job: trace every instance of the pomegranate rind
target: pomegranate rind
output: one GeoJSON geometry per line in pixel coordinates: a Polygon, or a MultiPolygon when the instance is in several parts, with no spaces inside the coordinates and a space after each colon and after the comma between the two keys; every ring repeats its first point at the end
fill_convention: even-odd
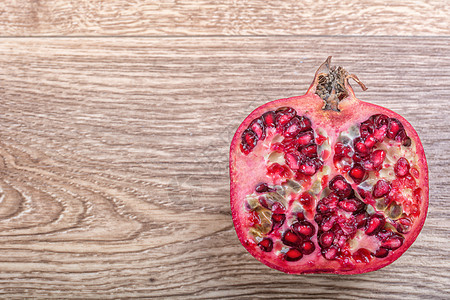
{"type": "MultiPolygon", "coordinates": [[[[250,254],[269,267],[287,273],[294,274],[317,273],[352,274],[358,274],[374,271],[389,265],[401,256],[412,244],[419,234],[425,221],[429,202],[428,167],[422,144],[417,133],[408,121],[393,111],[370,103],[364,102],[354,97],[353,91],[349,87],[350,95],[339,104],[340,112],[322,110],[323,100],[314,93],[314,89],[310,88],[306,95],[281,99],[270,102],[259,107],[249,114],[238,128],[231,143],[229,160],[230,176],[230,203],[235,230],[240,241],[250,254]],[[246,223],[247,213],[244,208],[245,196],[253,193],[256,185],[262,182],[268,182],[266,175],[266,166],[258,157],[262,151],[260,143],[247,155],[243,154],[240,148],[241,137],[252,121],[266,112],[275,110],[285,106],[294,108],[298,114],[310,118],[313,123],[313,129],[321,128],[327,132],[331,146],[335,143],[340,132],[347,130],[351,125],[359,124],[375,114],[383,114],[389,117],[398,119],[403,125],[407,134],[415,144],[416,165],[420,175],[416,180],[421,189],[421,202],[419,206],[420,214],[415,220],[401,247],[392,251],[385,259],[375,258],[368,263],[362,262],[349,267],[343,267],[337,260],[326,260],[320,253],[320,249],[317,245],[317,237],[310,238],[316,244],[316,250],[310,255],[304,256],[301,260],[294,262],[284,261],[277,256],[262,252],[255,241],[249,236],[248,227],[246,223]]],[[[332,155],[323,164],[332,165],[332,155]]]]}

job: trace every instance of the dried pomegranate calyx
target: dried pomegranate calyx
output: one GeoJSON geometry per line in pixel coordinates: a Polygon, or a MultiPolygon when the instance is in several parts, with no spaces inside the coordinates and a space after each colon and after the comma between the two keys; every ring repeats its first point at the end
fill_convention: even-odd
{"type": "Polygon", "coordinates": [[[356,75],[350,74],[343,68],[339,66],[330,66],[331,60],[331,56],[329,56],[325,62],[320,66],[316,73],[317,82],[315,94],[324,100],[325,104],[322,110],[330,110],[339,112],[339,102],[346,98],[350,93],[347,86],[348,84],[348,79],[351,78],[359,84],[364,91],[367,90],[366,86],[360,81],[356,75]]]}

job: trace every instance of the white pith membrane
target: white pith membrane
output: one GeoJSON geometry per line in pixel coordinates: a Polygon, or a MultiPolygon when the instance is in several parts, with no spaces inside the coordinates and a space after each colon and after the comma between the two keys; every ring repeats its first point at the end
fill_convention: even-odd
{"type": "MultiPolygon", "coordinates": [[[[399,233],[396,228],[398,219],[409,218],[412,224],[419,214],[417,210],[420,206],[414,195],[414,190],[419,188],[416,182],[420,177],[414,139],[409,146],[403,146],[402,143],[385,137],[383,141],[377,142],[372,150],[384,150],[386,155],[380,171],[366,171],[367,178],[358,184],[347,174],[354,161],[339,160],[334,161],[334,145],[339,142],[352,147],[353,140],[360,136],[359,129],[359,124],[340,134],[332,146],[326,131],[321,128],[315,128],[313,123],[313,129],[316,142],[320,139],[321,143],[318,147],[318,156],[325,164],[313,176],[294,176],[298,172],[289,168],[284,153],[271,149],[274,144],[282,142],[285,138],[274,128],[266,128],[266,136],[264,140],[260,140],[252,150],[252,158],[257,157],[262,160],[261,166],[267,168],[275,164],[288,168],[294,175],[287,178],[266,174],[266,178],[259,178],[262,183],[267,183],[271,190],[267,192],[254,192],[247,195],[242,208],[249,214],[246,226],[249,240],[257,244],[270,237],[273,250],[267,251],[276,256],[281,260],[286,260],[286,253],[291,249],[296,247],[286,245],[282,240],[285,232],[295,223],[299,221],[298,214],[304,213],[305,220],[315,226],[315,234],[311,237],[303,237],[303,241],[313,241],[316,250],[309,254],[305,254],[299,261],[304,260],[310,255],[318,254],[323,247],[318,243],[318,232],[329,232],[322,230],[314,220],[317,205],[320,200],[328,196],[331,192],[327,185],[336,175],[342,175],[351,186],[355,194],[355,198],[362,201],[366,204],[365,211],[368,215],[381,214],[386,218],[386,223],[383,228],[388,232],[392,232],[399,236],[407,236],[407,232],[399,233]],[[392,184],[390,195],[375,199],[370,196],[363,196],[358,193],[358,188],[371,195],[375,184],[383,179],[392,184]],[[409,183],[405,184],[406,179],[397,177],[394,170],[395,163],[402,157],[406,158],[410,164],[411,175],[407,178],[414,178],[414,183],[409,179],[409,183]],[[285,219],[280,227],[274,227],[272,220],[272,214],[284,213],[285,219]],[[299,199],[306,193],[311,195],[313,200],[312,204],[304,207],[299,199]],[[261,204],[261,197],[271,204],[269,208],[265,207],[261,204]],[[391,202],[386,206],[388,197],[391,202]]],[[[347,239],[339,241],[339,245],[349,253],[345,259],[339,258],[340,263],[349,267],[358,263],[368,263],[374,259],[382,259],[373,256],[382,245],[383,239],[374,235],[366,235],[366,226],[362,226],[347,239]],[[352,256],[361,249],[367,249],[366,253],[371,253],[370,257],[362,258],[352,256]]],[[[354,213],[339,209],[335,213],[342,219],[354,218],[354,213]]],[[[296,261],[289,261],[288,264],[296,264],[296,261]]],[[[335,256],[330,260],[338,260],[335,256]]]]}

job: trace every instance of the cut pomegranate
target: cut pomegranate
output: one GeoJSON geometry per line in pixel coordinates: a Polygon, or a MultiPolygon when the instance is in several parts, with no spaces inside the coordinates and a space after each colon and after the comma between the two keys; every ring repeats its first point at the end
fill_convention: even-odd
{"type": "Polygon", "coordinates": [[[339,67],[331,67],[329,58],[319,69],[312,85],[304,96],[282,99],[265,104],[251,113],[239,127],[233,139],[230,151],[231,206],[235,228],[240,241],[251,254],[266,265],[287,273],[321,273],[356,274],[377,270],[392,263],[408,249],[417,237],[424,223],[428,206],[428,174],[427,165],[421,142],[416,132],[406,120],[390,110],[358,100],[348,82],[348,78],[354,79],[363,87],[357,78],[339,67]]]}

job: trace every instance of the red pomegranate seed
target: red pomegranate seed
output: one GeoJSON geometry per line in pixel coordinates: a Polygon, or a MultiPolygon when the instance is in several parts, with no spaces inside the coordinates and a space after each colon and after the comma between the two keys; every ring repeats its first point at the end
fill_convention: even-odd
{"type": "Polygon", "coordinates": [[[277,128],[282,129],[295,115],[296,117],[296,112],[293,108],[289,107],[283,107],[276,110],[276,124],[277,128]]]}
{"type": "Polygon", "coordinates": [[[276,214],[272,214],[272,218],[273,226],[277,228],[281,226],[284,222],[286,218],[285,214],[281,214],[275,213],[276,214]]]}
{"type": "Polygon", "coordinates": [[[299,170],[302,173],[308,176],[310,176],[314,175],[317,171],[318,170],[314,162],[315,161],[306,161],[306,162],[300,165],[299,170]]]}
{"type": "Polygon", "coordinates": [[[354,147],[356,152],[362,157],[366,157],[370,153],[370,149],[359,139],[361,138],[356,138],[354,142],[354,147]]]}
{"type": "Polygon", "coordinates": [[[385,116],[387,115],[380,114],[376,114],[378,115],[374,115],[370,118],[372,118],[374,123],[375,129],[378,129],[384,126],[388,127],[387,126],[389,123],[389,117],[385,116]]]}
{"type": "Polygon", "coordinates": [[[412,223],[410,219],[405,217],[405,218],[398,219],[396,222],[397,227],[396,227],[398,232],[403,234],[408,233],[411,229],[411,227],[412,223]]]}
{"type": "Polygon", "coordinates": [[[305,146],[310,144],[314,139],[314,133],[311,131],[306,131],[308,132],[300,133],[296,138],[296,142],[298,146],[305,146]]]}
{"type": "Polygon", "coordinates": [[[366,228],[366,231],[365,231],[367,235],[372,235],[378,233],[379,230],[384,227],[385,223],[385,220],[383,216],[378,214],[374,214],[369,217],[366,228]]]}
{"type": "Polygon", "coordinates": [[[285,257],[284,255],[286,261],[296,261],[300,260],[303,256],[303,254],[299,250],[295,248],[291,248],[285,253],[285,257]]]}
{"type": "Polygon", "coordinates": [[[337,257],[338,253],[338,250],[334,247],[330,247],[330,248],[322,250],[322,255],[328,260],[333,260],[337,257]]]}
{"type": "Polygon", "coordinates": [[[349,176],[357,183],[359,183],[364,179],[365,175],[365,170],[359,165],[354,165],[352,169],[349,172],[349,176]]]}
{"type": "Polygon", "coordinates": [[[272,239],[268,238],[264,238],[261,242],[258,243],[258,245],[261,249],[263,251],[267,252],[271,252],[273,248],[273,243],[272,239]]]}
{"type": "Polygon", "coordinates": [[[383,125],[383,126],[379,128],[374,130],[374,134],[373,135],[376,140],[380,142],[383,141],[383,140],[386,135],[388,127],[387,125],[383,125]]]}
{"type": "Polygon", "coordinates": [[[355,261],[359,263],[369,263],[372,258],[372,255],[370,251],[364,248],[361,248],[357,250],[352,256],[355,261]]]}
{"type": "Polygon", "coordinates": [[[389,237],[387,240],[382,243],[382,247],[392,250],[398,249],[403,243],[403,238],[402,238],[398,236],[392,236],[394,237],[389,237]]]}
{"type": "Polygon", "coordinates": [[[262,115],[262,119],[264,120],[264,123],[266,127],[275,127],[276,125],[276,117],[275,112],[271,111],[268,111],[262,115]]]}
{"type": "Polygon", "coordinates": [[[331,232],[326,232],[322,234],[319,239],[319,243],[323,248],[327,248],[331,246],[334,240],[334,234],[331,232]]]}
{"type": "Polygon", "coordinates": [[[270,191],[271,191],[271,190],[268,185],[267,183],[262,183],[258,185],[257,185],[255,189],[256,192],[259,193],[264,193],[270,191]]]}
{"type": "Polygon", "coordinates": [[[301,252],[305,255],[308,255],[314,252],[315,248],[315,246],[313,242],[309,241],[304,241],[306,242],[303,242],[300,248],[301,252]]]}
{"type": "Polygon", "coordinates": [[[318,157],[317,156],[317,145],[315,144],[313,144],[305,147],[301,150],[304,155],[310,158],[318,157]]]}
{"type": "Polygon", "coordinates": [[[361,123],[360,128],[360,136],[364,139],[368,136],[373,133],[374,129],[374,127],[373,120],[369,119],[361,123]]]}
{"type": "Polygon", "coordinates": [[[292,118],[285,126],[283,134],[286,137],[294,137],[298,135],[302,130],[301,123],[300,119],[297,117],[292,118]]]}
{"type": "Polygon", "coordinates": [[[322,135],[318,134],[318,137],[316,138],[316,142],[318,145],[322,145],[328,138],[322,135]]]}
{"type": "Polygon", "coordinates": [[[242,135],[241,147],[241,151],[245,154],[247,154],[251,152],[256,145],[258,140],[258,138],[254,131],[250,129],[248,129],[244,131],[242,135]]]}
{"type": "Polygon", "coordinates": [[[397,162],[394,167],[394,171],[397,177],[403,177],[405,176],[409,173],[410,165],[407,159],[403,157],[401,157],[397,162]]]}
{"type": "Polygon", "coordinates": [[[306,192],[300,195],[302,196],[299,197],[299,201],[305,209],[307,209],[311,208],[314,202],[314,198],[308,193],[306,192]]]}
{"type": "Polygon", "coordinates": [[[365,140],[364,142],[365,146],[369,149],[373,148],[376,143],[377,143],[377,139],[373,136],[375,135],[369,135],[365,140]]]}
{"type": "Polygon", "coordinates": [[[274,163],[267,168],[267,171],[268,175],[277,176],[281,177],[282,178],[287,178],[291,177],[292,174],[291,173],[287,166],[283,166],[277,163],[274,163]]]}
{"type": "Polygon", "coordinates": [[[373,192],[373,196],[376,198],[380,198],[386,195],[390,192],[391,188],[391,184],[388,182],[384,180],[380,180],[374,185],[373,192]]]}
{"type": "Polygon", "coordinates": [[[374,256],[378,258],[382,258],[386,257],[389,253],[389,250],[385,248],[382,247],[380,248],[375,252],[374,256]]]}
{"type": "Polygon", "coordinates": [[[363,212],[355,216],[357,228],[361,228],[366,226],[368,216],[367,213],[363,212]]]}
{"type": "Polygon", "coordinates": [[[351,149],[350,147],[343,144],[339,142],[338,141],[335,145],[334,149],[335,153],[335,158],[339,159],[340,158],[345,157],[349,157],[350,151],[351,153],[351,149]]]}
{"type": "Polygon", "coordinates": [[[333,191],[342,199],[342,198],[346,198],[350,196],[352,191],[351,185],[348,183],[342,175],[337,175],[331,180],[329,184],[329,188],[333,191]]]}
{"type": "Polygon", "coordinates": [[[302,222],[297,222],[292,225],[292,229],[297,233],[305,237],[309,237],[313,235],[315,232],[315,228],[310,222],[306,221],[300,221],[302,222]]]}
{"type": "Polygon", "coordinates": [[[383,150],[375,150],[370,156],[369,161],[368,159],[365,163],[364,161],[364,168],[369,171],[378,170],[380,169],[383,162],[385,158],[386,154],[387,153],[383,150]]]}
{"type": "Polygon", "coordinates": [[[253,120],[249,127],[249,128],[253,130],[257,136],[259,140],[264,140],[265,138],[265,127],[264,122],[262,118],[258,118],[258,119],[253,120]]]}
{"type": "Polygon", "coordinates": [[[282,240],[285,245],[297,247],[298,246],[302,243],[302,238],[293,231],[291,230],[287,230],[284,234],[282,240]]]}
{"type": "Polygon", "coordinates": [[[400,130],[403,129],[403,125],[400,122],[400,121],[394,118],[391,118],[389,121],[388,129],[387,133],[387,137],[391,139],[394,139],[400,130]]]}
{"type": "Polygon", "coordinates": [[[338,206],[344,210],[350,212],[355,212],[360,210],[364,207],[364,203],[356,199],[344,199],[338,203],[338,206]]]}
{"type": "Polygon", "coordinates": [[[304,163],[306,159],[304,155],[300,153],[296,152],[297,153],[292,152],[290,153],[286,153],[284,157],[287,164],[292,170],[297,170],[301,167],[299,166],[304,163]]]}

